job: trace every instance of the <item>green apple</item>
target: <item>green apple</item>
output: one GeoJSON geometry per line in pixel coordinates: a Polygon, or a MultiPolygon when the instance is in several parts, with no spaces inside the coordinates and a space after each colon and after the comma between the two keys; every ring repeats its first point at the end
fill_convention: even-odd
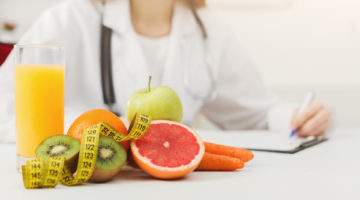
{"type": "Polygon", "coordinates": [[[150,87],[151,76],[149,79],[149,83],[148,88],[139,89],[139,90],[132,94],[128,100],[127,104],[126,113],[129,120],[131,122],[136,113],[140,113],[150,115],[153,120],[168,120],[180,122],[182,121],[182,116],[183,116],[181,100],[174,90],[169,87],[165,86],[158,86],[150,87]]]}

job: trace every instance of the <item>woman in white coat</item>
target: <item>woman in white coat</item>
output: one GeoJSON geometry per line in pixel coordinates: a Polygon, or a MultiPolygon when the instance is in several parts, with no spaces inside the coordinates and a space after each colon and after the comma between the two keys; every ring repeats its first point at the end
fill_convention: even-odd
{"type": "MultiPolygon", "coordinates": [[[[319,135],[325,134],[329,122],[330,112],[319,103],[312,104],[304,114],[296,116],[294,107],[281,103],[278,99],[267,92],[256,70],[242,49],[236,38],[223,23],[215,18],[208,9],[204,8],[204,0],[113,0],[102,3],[98,1],[84,0],[71,0],[62,3],[46,11],[33,25],[23,37],[19,43],[26,44],[53,44],[65,46],[67,53],[66,76],[66,110],[79,113],[94,108],[106,108],[102,95],[100,70],[101,56],[100,42],[102,26],[111,30],[111,49],[107,49],[111,52],[112,76],[116,102],[114,109],[124,116],[127,99],[136,89],[146,87],[149,74],[153,76],[153,85],[167,85],[174,89],[179,95],[183,103],[184,115],[184,123],[191,123],[195,114],[200,112],[213,122],[223,129],[288,129],[290,125],[290,117],[294,116],[291,124],[292,128],[299,128],[298,136],[319,135]],[[210,98],[204,98],[212,93],[212,86],[216,86],[216,93],[210,98]]],[[[15,132],[5,128],[13,127],[12,120],[14,112],[13,99],[14,84],[13,65],[11,55],[0,71],[0,88],[1,100],[0,126],[1,132],[15,132]]]]}

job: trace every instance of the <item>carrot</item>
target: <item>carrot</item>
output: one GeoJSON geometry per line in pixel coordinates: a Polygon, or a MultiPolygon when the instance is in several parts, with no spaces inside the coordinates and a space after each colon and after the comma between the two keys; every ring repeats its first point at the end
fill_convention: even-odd
{"type": "Polygon", "coordinates": [[[245,162],[250,161],[254,156],[252,152],[246,149],[239,148],[235,147],[228,146],[217,144],[206,142],[204,142],[205,147],[205,151],[209,153],[215,154],[228,156],[232,157],[237,158],[245,162]]]}
{"type": "Polygon", "coordinates": [[[196,170],[201,171],[233,171],[244,167],[244,163],[242,160],[235,158],[227,156],[214,154],[208,153],[206,151],[199,165],[196,170]]]}

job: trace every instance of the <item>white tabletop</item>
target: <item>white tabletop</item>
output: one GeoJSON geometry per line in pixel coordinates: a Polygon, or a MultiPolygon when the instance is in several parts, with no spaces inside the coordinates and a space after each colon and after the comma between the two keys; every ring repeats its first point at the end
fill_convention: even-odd
{"type": "Polygon", "coordinates": [[[292,155],[287,154],[265,153],[255,152],[255,159],[246,164],[244,169],[234,172],[195,172],[190,174],[184,179],[168,181],[154,179],[139,170],[127,168],[112,181],[104,184],[88,184],[80,186],[67,187],[60,184],[54,189],[38,189],[28,190],[23,187],[22,179],[15,169],[15,144],[0,144],[0,161],[1,165],[0,176],[0,189],[1,199],[17,199],[38,200],[43,199],[60,200],[80,198],[88,200],[105,198],[109,199],[144,199],[148,200],[155,199],[215,199],[219,200],[228,199],[324,199],[360,199],[360,129],[351,130],[337,130],[333,138],[326,142],[292,155]]]}

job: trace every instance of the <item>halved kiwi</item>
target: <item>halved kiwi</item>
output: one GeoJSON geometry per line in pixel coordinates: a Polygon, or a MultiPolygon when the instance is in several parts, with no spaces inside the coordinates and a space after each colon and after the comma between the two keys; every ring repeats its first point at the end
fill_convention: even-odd
{"type": "Polygon", "coordinates": [[[94,173],[90,179],[90,181],[95,182],[104,182],[109,180],[115,176],[120,170],[121,168],[125,163],[127,158],[127,154],[123,147],[117,142],[113,139],[105,136],[100,136],[99,141],[98,151],[97,158],[95,165],[94,173]]]}
{"type": "Polygon", "coordinates": [[[41,142],[39,146],[37,147],[36,152],[36,157],[40,158],[61,157],[65,157],[67,163],[72,173],[76,171],[76,169],[78,155],[80,148],[80,142],[74,138],[70,136],[64,135],[56,135],[48,138],[41,142]]]}

